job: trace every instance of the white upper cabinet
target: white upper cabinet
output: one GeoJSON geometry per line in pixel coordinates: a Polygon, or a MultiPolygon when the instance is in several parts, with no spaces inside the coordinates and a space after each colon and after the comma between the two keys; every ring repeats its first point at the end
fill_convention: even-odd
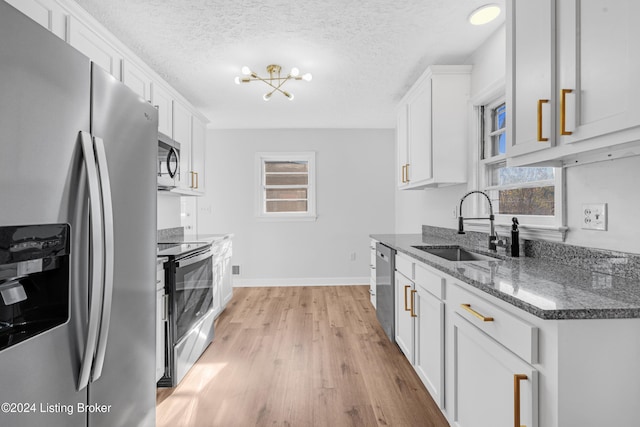
{"type": "Polygon", "coordinates": [[[438,66],[430,66],[408,92],[400,103],[398,110],[397,132],[398,156],[397,160],[399,175],[398,187],[402,189],[420,189],[462,183],[466,182],[467,122],[467,103],[469,98],[471,66],[438,66]]]}
{"type": "Polygon", "coordinates": [[[205,153],[206,131],[206,125],[201,120],[194,116],[192,118],[192,141],[191,166],[193,173],[192,184],[191,188],[196,191],[203,192],[205,191],[205,153]]]}
{"type": "Polygon", "coordinates": [[[560,1],[552,0],[513,0],[507,2],[507,75],[511,80],[507,87],[508,116],[515,119],[507,123],[508,153],[511,166],[562,161],[593,152],[613,149],[616,145],[640,140],[640,105],[637,101],[640,97],[640,50],[633,45],[640,39],[640,27],[636,22],[640,12],[640,2],[629,0],[560,1]]]}
{"type": "Polygon", "coordinates": [[[507,117],[514,117],[507,123],[508,141],[512,142],[508,149],[511,156],[551,147],[555,140],[555,128],[554,124],[555,110],[555,81],[554,77],[555,61],[555,0],[526,0],[515,2],[509,2],[511,19],[507,21],[512,34],[507,40],[507,54],[511,59],[510,63],[511,69],[507,76],[511,81],[508,92],[511,96],[507,105],[507,117]]]}
{"type": "Polygon", "coordinates": [[[145,100],[151,103],[151,94],[152,78],[144,71],[134,63],[126,59],[123,60],[122,75],[122,82],[145,100]]]}
{"type": "Polygon", "coordinates": [[[397,175],[398,179],[397,184],[399,188],[404,188],[408,186],[409,182],[407,179],[407,170],[409,166],[408,147],[409,141],[408,134],[409,130],[408,125],[408,106],[406,103],[402,103],[398,108],[397,117],[396,137],[397,149],[397,159],[398,171],[397,175]]]}
{"type": "Polygon", "coordinates": [[[67,15],[66,11],[54,0],[4,0],[8,3],[53,33],[60,38],[66,41],[67,15]]]}
{"type": "Polygon", "coordinates": [[[191,189],[194,180],[193,171],[191,167],[191,140],[192,136],[191,121],[191,114],[187,108],[178,101],[173,100],[173,139],[180,144],[180,188],[187,189],[191,189]]]}
{"type": "Polygon", "coordinates": [[[113,45],[91,28],[73,16],[69,16],[69,43],[78,50],[89,58],[95,63],[117,79],[121,81],[121,71],[123,56],[113,45]]]}
{"type": "Polygon", "coordinates": [[[158,131],[168,136],[173,138],[173,99],[169,91],[159,84],[153,83],[151,89],[151,102],[158,110],[158,131]]]}

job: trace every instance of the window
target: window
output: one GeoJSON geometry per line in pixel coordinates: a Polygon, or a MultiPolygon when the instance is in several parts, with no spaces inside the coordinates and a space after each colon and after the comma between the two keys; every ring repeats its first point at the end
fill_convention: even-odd
{"type": "Polygon", "coordinates": [[[315,206],[315,152],[303,152],[301,153],[257,153],[256,159],[259,182],[257,192],[257,211],[258,217],[285,220],[314,220],[316,215],[315,206]]]}
{"type": "Polygon", "coordinates": [[[518,216],[521,224],[536,225],[561,226],[562,180],[562,169],[550,167],[507,167],[506,153],[507,145],[506,134],[507,112],[504,97],[479,107],[480,139],[480,185],[490,196],[497,222],[508,224],[512,216],[518,216]]]}

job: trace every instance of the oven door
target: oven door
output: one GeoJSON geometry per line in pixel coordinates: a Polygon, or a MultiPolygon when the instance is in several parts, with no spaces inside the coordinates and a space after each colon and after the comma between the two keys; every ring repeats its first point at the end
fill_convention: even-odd
{"type": "Polygon", "coordinates": [[[174,320],[175,330],[174,344],[179,342],[200,319],[212,309],[213,301],[213,265],[211,248],[176,260],[175,286],[173,295],[175,312],[174,320]]]}

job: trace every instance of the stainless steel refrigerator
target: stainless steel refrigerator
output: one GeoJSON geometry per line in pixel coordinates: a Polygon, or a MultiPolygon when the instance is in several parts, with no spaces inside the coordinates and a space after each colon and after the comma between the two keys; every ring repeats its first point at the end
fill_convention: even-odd
{"type": "MultiPolygon", "coordinates": [[[[155,422],[155,323],[157,110],[78,52],[4,2],[0,0],[0,227],[55,224],[68,225],[69,250],[59,263],[68,263],[68,271],[60,270],[60,284],[42,279],[41,292],[67,285],[68,307],[61,324],[16,343],[9,338],[0,352],[0,426],[110,426],[152,426],[155,422]]],[[[8,262],[0,267],[0,308],[8,315],[31,303],[35,313],[43,311],[27,282],[30,275],[52,260],[8,262]]],[[[4,252],[13,256],[29,246],[42,248],[55,242],[24,240],[4,252]]],[[[12,328],[10,320],[1,322],[0,331],[12,328]]]]}

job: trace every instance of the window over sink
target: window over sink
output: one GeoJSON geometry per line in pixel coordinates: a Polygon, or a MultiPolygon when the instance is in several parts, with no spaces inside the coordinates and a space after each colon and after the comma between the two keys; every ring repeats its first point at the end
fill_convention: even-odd
{"type": "MultiPolygon", "coordinates": [[[[506,126],[510,118],[507,114],[504,87],[503,83],[494,87],[472,100],[477,120],[477,165],[476,188],[485,191],[492,201],[497,224],[510,225],[512,216],[517,216],[523,228],[535,229],[558,230],[565,229],[563,222],[563,168],[547,167],[508,167],[507,162],[507,139],[506,126]]],[[[476,203],[477,216],[488,216],[488,207],[483,203],[476,203]]]]}

